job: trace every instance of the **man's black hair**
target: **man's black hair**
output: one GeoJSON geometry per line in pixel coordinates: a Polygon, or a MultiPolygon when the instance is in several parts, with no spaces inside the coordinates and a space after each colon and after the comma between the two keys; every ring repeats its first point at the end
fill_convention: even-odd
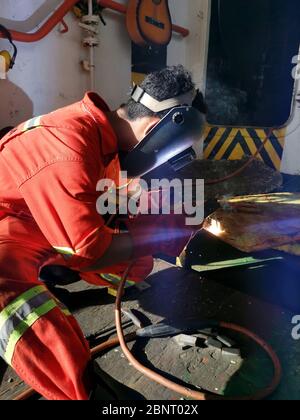
{"type": "MultiPolygon", "coordinates": [[[[140,86],[147,93],[155,99],[161,101],[176,97],[192,90],[195,86],[194,82],[193,82],[191,73],[185,69],[181,64],[176,66],[169,66],[162,70],[151,73],[144,79],[140,86]]],[[[133,121],[139,118],[151,116],[157,116],[160,118],[164,117],[168,112],[168,110],[159,113],[155,113],[139,103],[137,103],[132,99],[130,99],[127,104],[122,106],[129,120],[133,121]]],[[[203,96],[199,91],[194,101],[193,106],[203,113],[207,112],[206,106],[204,102],[203,96]]]]}

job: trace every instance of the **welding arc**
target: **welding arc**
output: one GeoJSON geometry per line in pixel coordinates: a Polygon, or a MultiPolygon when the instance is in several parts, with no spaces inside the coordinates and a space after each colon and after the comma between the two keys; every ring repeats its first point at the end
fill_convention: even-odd
{"type": "MultiPolygon", "coordinates": [[[[225,397],[203,392],[195,391],[183,386],[177,384],[160,375],[148,368],[142,365],[131,353],[126,343],[128,343],[136,340],[136,334],[134,333],[124,336],[121,318],[121,301],[128,274],[136,262],[132,262],[126,270],[120,283],[118,290],[115,307],[115,318],[117,333],[117,337],[110,339],[103,343],[91,349],[91,356],[94,358],[100,355],[101,353],[119,345],[130,363],[139,371],[152,380],[156,382],[186,398],[198,400],[261,400],[266,398],[272,394],[277,388],[281,382],[282,372],[280,361],[272,348],[262,339],[252,332],[243,327],[230,323],[220,322],[219,327],[241,333],[250,338],[263,348],[273,362],[274,368],[274,376],[269,386],[250,396],[244,397],[225,397]]],[[[37,392],[30,388],[20,393],[12,400],[25,400],[37,394],[37,392]]]]}
{"type": "Polygon", "coordinates": [[[257,150],[254,155],[250,157],[248,161],[240,168],[235,171],[232,173],[222,178],[215,180],[209,180],[205,181],[206,186],[207,185],[212,185],[221,183],[231,179],[239,175],[255,160],[269,140],[274,130],[272,127],[268,132],[262,144],[257,150]]]}

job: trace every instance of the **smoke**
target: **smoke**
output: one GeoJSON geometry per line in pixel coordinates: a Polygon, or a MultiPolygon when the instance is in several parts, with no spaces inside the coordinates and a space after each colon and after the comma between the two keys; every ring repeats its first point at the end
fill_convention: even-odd
{"type": "Polygon", "coordinates": [[[208,77],[207,81],[206,96],[206,102],[208,106],[208,114],[207,119],[209,123],[216,125],[238,125],[244,122],[248,96],[246,92],[229,86],[219,80],[208,77]]]}

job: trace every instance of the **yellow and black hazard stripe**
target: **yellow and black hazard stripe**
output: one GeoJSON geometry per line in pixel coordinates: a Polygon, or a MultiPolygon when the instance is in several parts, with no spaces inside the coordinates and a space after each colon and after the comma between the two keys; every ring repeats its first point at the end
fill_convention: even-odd
{"type": "Polygon", "coordinates": [[[148,74],[142,73],[132,72],[132,83],[135,84],[139,85],[143,82],[147,75],[148,74]]]}
{"type": "MultiPolygon", "coordinates": [[[[246,156],[253,156],[262,145],[266,138],[269,129],[240,128],[224,127],[208,126],[205,131],[204,146],[204,156],[206,159],[217,160],[236,160],[241,159],[246,156]]],[[[278,170],[280,170],[285,140],[285,129],[281,129],[277,130],[274,130],[268,141],[263,148],[257,158],[265,162],[269,166],[278,170]]]]}

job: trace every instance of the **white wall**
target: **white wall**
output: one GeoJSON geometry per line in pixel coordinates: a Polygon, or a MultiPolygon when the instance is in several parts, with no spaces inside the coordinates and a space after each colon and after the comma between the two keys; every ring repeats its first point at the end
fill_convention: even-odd
{"type": "Polygon", "coordinates": [[[168,64],[183,64],[192,72],[197,85],[203,91],[205,84],[205,79],[207,59],[208,41],[208,35],[210,16],[210,0],[181,0],[171,0],[169,1],[173,22],[190,30],[190,35],[185,38],[174,34],[170,45],[168,49],[168,64]]]}
{"type": "Polygon", "coordinates": [[[284,151],[282,159],[281,167],[281,171],[284,173],[296,175],[300,175],[300,109],[299,104],[296,99],[300,93],[300,82],[296,81],[295,87],[293,109],[291,117],[286,129],[286,133],[284,151]]]}
{"type": "MultiPolygon", "coordinates": [[[[206,80],[206,72],[209,34],[210,10],[210,0],[180,0],[171,0],[169,1],[173,22],[190,30],[190,35],[184,38],[179,35],[174,35],[168,49],[168,64],[184,64],[192,73],[197,87],[202,91],[204,91],[206,80]]],[[[194,148],[199,159],[203,156],[203,143],[199,142],[194,148]]]]}
{"type": "MultiPolygon", "coordinates": [[[[112,11],[108,10],[103,13],[107,26],[100,25],[100,45],[97,49],[96,56],[96,89],[107,101],[112,108],[116,108],[127,99],[131,90],[131,42],[126,30],[124,15],[112,11]]],[[[116,0],[120,3],[126,4],[128,0],[116,0]]]]}
{"type": "MultiPolygon", "coordinates": [[[[44,39],[36,43],[17,43],[19,52],[16,64],[13,70],[9,72],[7,80],[0,80],[0,128],[7,125],[14,125],[34,115],[42,114],[80,99],[89,87],[89,76],[81,69],[80,61],[88,56],[88,52],[82,45],[82,32],[76,20],[71,13],[65,18],[70,30],[67,34],[61,35],[56,28],[44,39]]],[[[108,102],[111,107],[116,107],[127,98],[131,88],[131,43],[126,30],[124,16],[111,11],[105,11],[104,15],[107,25],[100,25],[100,45],[96,50],[96,88],[108,102]]],[[[187,27],[191,30],[191,35],[185,39],[178,35],[174,35],[168,50],[168,64],[183,64],[193,71],[197,84],[201,87],[203,83],[203,70],[205,66],[206,31],[207,27],[206,21],[209,11],[208,0],[169,0],[173,22],[179,25],[187,27]]],[[[7,24],[7,20],[17,20],[18,29],[27,29],[35,27],[30,16],[41,8],[39,14],[45,16],[51,2],[51,7],[59,5],[62,0],[0,0],[0,21],[7,24]]],[[[0,49],[9,48],[8,42],[0,38],[0,49]]],[[[117,0],[125,4],[128,0],[117,0]]]]}
{"type": "MultiPolygon", "coordinates": [[[[60,107],[77,100],[81,97],[87,86],[87,77],[80,68],[79,63],[84,52],[81,46],[81,34],[76,22],[72,15],[68,15],[66,19],[70,29],[69,33],[62,35],[56,29],[48,36],[37,43],[17,43],[19,51],[15,67],[8,75],[8,80],[0,80],[0,127],[7,125],[14,125],[26,119],[32,115],[37,115],[49,112],[55,108],[60,107]]],[[[43,4],[45,0],[0,0],[1,17],[24,21],[43,4]]],[[[0,49],[7,48],[9,44],[6,40],[0,39],[0,49]]]]}

